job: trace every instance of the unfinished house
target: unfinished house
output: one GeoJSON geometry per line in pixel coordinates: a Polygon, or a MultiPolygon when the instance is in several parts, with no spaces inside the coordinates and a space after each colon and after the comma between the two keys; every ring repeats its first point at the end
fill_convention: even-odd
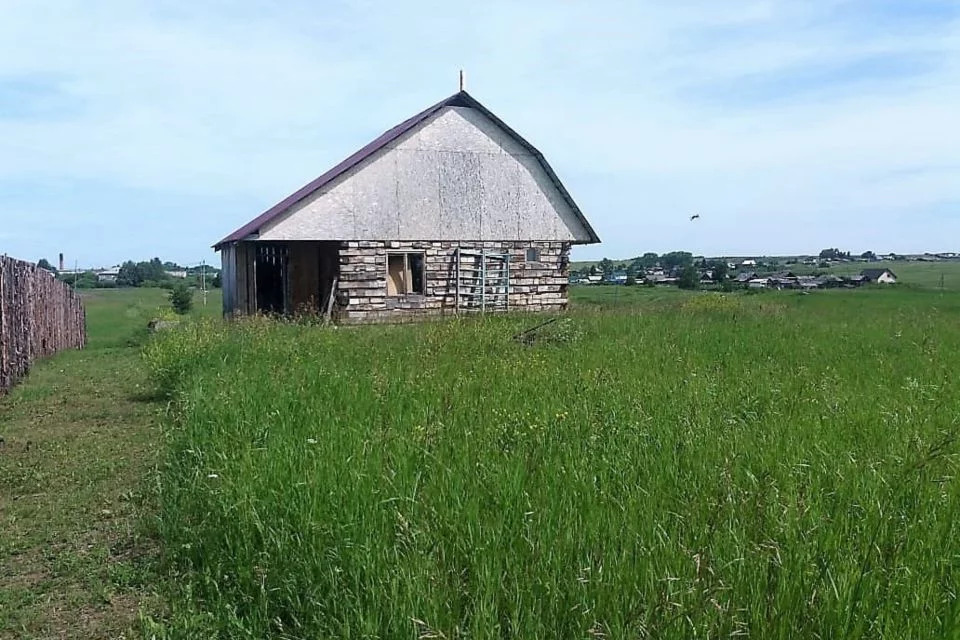
{"type": "Polygon", "coordinates": [[[423,315],[512,310],[562,310],[567,304],[568,261],[571,245],[600,242],[598,236],[541,154],[507,125],[463,90],[392,128],[313,181],[214,245],[221,253],[224,314],[322,314],[342,322],[396,321],[423,315]]]}

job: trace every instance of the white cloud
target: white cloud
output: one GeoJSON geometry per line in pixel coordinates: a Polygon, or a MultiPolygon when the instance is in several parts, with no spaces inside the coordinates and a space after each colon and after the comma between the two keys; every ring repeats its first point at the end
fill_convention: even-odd
{"type": "MultiPolygon", "coordinates": [[[[34,0],[4,3],[0,34],[0,183],[63,181],[159,194],[198,195],[206,204],[222,198],[224,210],[209,211],[198,249],[321,172],[383,130],[453,91],[458,67],[467,68],[468,89],[544,151],[607,243],[579,254],[625,256],[651,249],[687,248],[708,253],[817,250],[820,244],[863,243],[862,229],[883,219],[890,235],[873,237],[903,251],[939,247],[948,232],[960,231],[949,205],[960,201],[955,173],[960,134],[955,118],[960,109],[960,21],[935,0],[919,3],[909,19],[860,0],[706,2],[593,2],[386,3],[158,2],[34,0]],[[45,84],[49,92],[35,114],[2,108],[4,82],[25,78],[45,84]],[[692,209],[703,213],[702,225],[681,224],[692,209]],[[916,225],[905,212],[938,211],[916,225]],[[237,212],[237,200],[251,203],[237,212]]],[[[85,220],[100,229],[104,212],[143,207],[143,202],[109,202],[89,185],[77,197],[85,220]]],[[[33,216],[45,215],[42,201],[27,206],[33,216]]],[[[186,223],[199,212],[182,211],[186,223]]]]}

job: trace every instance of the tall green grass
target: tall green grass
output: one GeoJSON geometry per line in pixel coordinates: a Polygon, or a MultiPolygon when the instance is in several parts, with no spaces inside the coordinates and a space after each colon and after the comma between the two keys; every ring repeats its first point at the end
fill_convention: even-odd
{"type": "Polygon", "coordinates": [[[299,638],[524,638],[629,637],[884,638],[950,637],[959,634],[960,543],[958,467],[960,328],[957,301],[932,295],[895,298],[852,294],[844,296],[702,296],[629,312],[572,314],[529,345],[510,337],[538,320],[530,316],[473,319],[412,326],[321,329],[254,321],[193,327],[164,336],[146,350],[156,380],[174,397],[165,432],[167,451],[159,480],[162,506],[159,524],[170,583],[169,634],[299,638]]]}

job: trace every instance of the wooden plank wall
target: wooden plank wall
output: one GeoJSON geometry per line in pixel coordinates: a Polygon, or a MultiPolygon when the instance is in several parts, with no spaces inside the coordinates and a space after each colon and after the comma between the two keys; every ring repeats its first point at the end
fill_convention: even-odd
{"type": "Polygon", "coordinates": [[[4,393],[26,374],[35,360],[68,348],[81,349],[86,342],[85,312],[79,294],[63,282],[56,280],[52,273],[26,262],[0,256],[0,394],[4,393]]]}

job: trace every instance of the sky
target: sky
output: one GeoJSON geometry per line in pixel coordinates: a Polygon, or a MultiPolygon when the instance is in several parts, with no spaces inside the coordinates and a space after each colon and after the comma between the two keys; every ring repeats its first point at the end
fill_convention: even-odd
{"type": "Polygon", "coordinates": [[[960,251],[960,0],[703,0],[400,2],[316,0],[0,0],[0,252],[31,261],[64,253],[68,264],[92,267],[157,256],[184,264],[219,262],[210,245],[402,120],[457,91],[458,69],[466,70],[467,90],[542,151],[604,242],[574,249],[573,259],[626,258],[649,251],[741,256],[816,253],[823,248],[903,252],[960,251]]]}

